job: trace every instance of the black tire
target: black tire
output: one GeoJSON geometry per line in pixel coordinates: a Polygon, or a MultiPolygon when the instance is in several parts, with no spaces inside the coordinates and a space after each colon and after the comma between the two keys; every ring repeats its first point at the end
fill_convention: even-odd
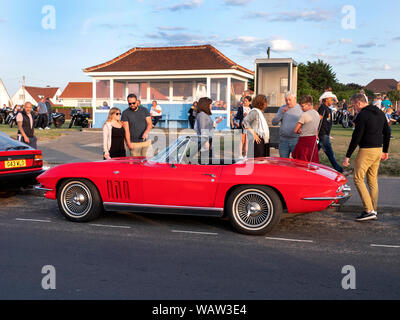
{"type": "Polygon", "coordinates": [[[12,127],[13,129],[14,123],[15,125],[15,120],[11,120],[9,125],[11,129],[12,127]]]}
{"type": "Polygon", "coordinates": [[[272,230],[279,222],[282,216],[283,208],[281,200],[277,193],[270,187],[254,185],[249,185],[245,186],[239,186],[229,196],[226,203],[226,211],[229,219],[232,225],[238,232],[249,235],[263,235],[272,230]]]}
{"type": "Polygon", "coordinates": [[[348,116],[344,116],[342,122],[343,129],[344,128],[348,128],[349,126],[349,120],[348,116]]]}
{"type": "Polygon", "coordinates": [[[57,194],[57,200],[59,209],[66,219],[75,222],[88,222],[97,219],[103,211],[103,203],[99,192],[95,185],[91,181],[84,179],[70,179],[63,182],[58,189],[57,194]]]}
{"type": "Polygon", "coordinates": [[[74,120],[75,119],[71,119],[69,126],[69,128],[72,128],[74,120]]]}

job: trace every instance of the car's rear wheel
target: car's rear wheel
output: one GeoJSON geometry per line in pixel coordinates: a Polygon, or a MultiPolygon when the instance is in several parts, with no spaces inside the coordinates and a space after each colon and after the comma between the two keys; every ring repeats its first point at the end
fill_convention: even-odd
{"type": "Polygon", "coordinates": [[[91,181],[84,179],[71,179],[63,182],[58,189],[57,195],[58,205],[61,212],[68,220],[75,222],[86,222],[94,220],[99,217],[103,210],[102,199],[96,187],[91,181]]]}
{"type": "Polygon", "coordinates": [[[236,230],[241,233],[252,235],[262,235],[272,230],[277,225],[281,218],[283,210],[282,203],[277,193],[272,188],[263,186],[253,186],[241,186],[237,188],[232,192],[227,200],[226,208],[229,219],[236,230]]]}

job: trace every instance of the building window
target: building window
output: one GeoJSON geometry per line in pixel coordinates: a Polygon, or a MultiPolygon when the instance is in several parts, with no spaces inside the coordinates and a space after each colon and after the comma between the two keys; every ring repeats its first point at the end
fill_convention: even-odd
{"type": "Polygon", "coordinates": [[[211,98],[213,101],[212,110],[219,111],[223,111],[227,110],[227,79],[212,79],[211,82],[211,98]]]}
{"type": "Polygon", "coordinates": [[[193,82],[191,81],[174,81],[173,84],[173,100],[176,101],[192,101],[193,99],[193,82]]]}
{"type": "Polygon", "coordinates": [[[169,86],[170,88],[169,82],[151,82],[150,85],[150,100],[165,101],[169,101],[169,86]]]}
{"type": "Polygon", "coordinates": [[[128,94],[135,94],[139,100],[147,100],[147,83],[128,83],[128,94]]]}

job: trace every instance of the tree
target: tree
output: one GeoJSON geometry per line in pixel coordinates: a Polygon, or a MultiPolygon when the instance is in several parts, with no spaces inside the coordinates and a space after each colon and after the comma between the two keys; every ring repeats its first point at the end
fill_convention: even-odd
{"type": "Polygon", "coordinates": [[[307,61],[307,71],[308,81],[312,88],[322,92],[328,87],[334,87],[337,83],[336,74],[333,72],[332,67],[328,64],[323,62],[322,60],[318,59],[318,61],[311,62],[307,61]]]}
{"type": "Polygon", "coordinates": [[[398,101],[400,101],[400,91],[398,90],[392,90],[394,91],[390,91],[387,95],[390,100],[392,103],[398,101]]]}

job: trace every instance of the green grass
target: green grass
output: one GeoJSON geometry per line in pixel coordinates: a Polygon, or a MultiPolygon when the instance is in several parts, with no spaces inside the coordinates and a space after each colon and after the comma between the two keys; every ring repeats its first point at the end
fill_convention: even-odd
{"type": "MultiPolygon", "coordinates": [[[[68,122],[67,120],[61,128],[56,128],[52,125],[51,130],[43,130],[35,129],[35,134],[39,141],[40,140],[55,139],[70,131],[76,131],[82,129],[79,127],[74,127],[70,129],[68,128],[69,124],[69,120],[68,122]]],[[[4,124],[0,125],[0,131],[16,139],[18,130],[17,126],[12,127],[11,129],[9,125],[5,125],[4,124]]]]}
{"type": "MultiPolygon", "coordinates": [[[[392,136],[395,138],[390,140],[389,159],[386,161],[381,163],[379,171],[379,175],[400,176],[400,125],[398,124],[392,126],[392,136]]],[[[331,134],[334,140],[331,140],[333,149],[335,153],[336,161],[341,165],[345,156],[348,147],[353,133],[353,129],[345,129],[341,126],[333,126],[331,134]]],[[[326,165],[331,166],[330,162],[322,150],[320,153],[320,162],[326,165]]],[[[349,169],[353,170],[353,166],[355,158],[357,154],[357,149],[352,156],[350,165],[349,169]]]]}

